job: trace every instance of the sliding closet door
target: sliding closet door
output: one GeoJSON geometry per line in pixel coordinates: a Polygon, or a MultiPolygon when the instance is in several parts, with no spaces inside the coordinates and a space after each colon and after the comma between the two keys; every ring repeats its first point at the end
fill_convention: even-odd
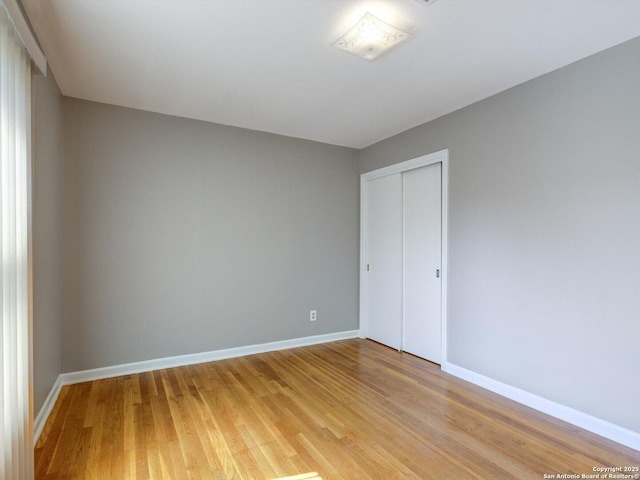
{"type": "Polygon", "coordinates": [[[442,254],[441,237],[441,164],[437,163],[403,173],[403,282],[404,286],[403,305],[403,350],[436,363],[441,363],[441,259],[442,254]]]}
{"type": "Polygon", "coordinates": [[[367,233],[366,246],[366,293],[367,337],[399,350],[402,348],[402,234],[402,174],[395,174],[368,181],[366,191],[366,229],[367,233]]]}

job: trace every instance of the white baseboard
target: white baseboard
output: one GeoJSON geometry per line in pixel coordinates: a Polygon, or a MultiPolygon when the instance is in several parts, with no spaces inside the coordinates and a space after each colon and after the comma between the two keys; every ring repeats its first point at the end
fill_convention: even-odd
{"type": "Polygon", "coordinates": [[[131,374],[140,373],[162,369],[196,364],[256,354],[336,341],[358,337],[358,331],[354,330],[273,342],[212,351],[168,357],[113,366],[61,374],[63,385],[67,385],[131,374]]]}
{"type": "Polygon", "coordinates": [[[62,386],[113,377],[195,364],[287,349],[331,342],[348,339],[357,338],[359,334],[358,330],[347,331],[299,338],[247,346],[190,354],[168,357],[101,368],[60,374],[34,421],[34,446],[38,440],[58,397],[62,386]]]}
{"type": "Polygon", "coordinates": [[[58,398],[60,392],[63,385],[61,376],[58,376],[52,388],[39,411],[34,421],[34,447],[37,442],[58,398]]]}
{"type": "Polygon", "coordinates": [[[509,385],[450,363],[446,362],[441,365],[443,371],[457,377],[544,413],[601,436],[636,450],[640,451],[640,433],[633,431],[598,418],[509,385]]]}
{"type": "MultiPolygon", "coordinates": [[[[355,330],[273,342],[213,351],[162,358],[101,368],[61,374],[56,381],[34,421],[34,445],[38,440],[58,397],[62,386],[113,377],[201,363],[324,343],[361,337],[363,332],[355,330]]],[[[448,362],[443,362],[442,370],[452,375],[530,407],[611,440],[634,449],[640,451],[640,434],[598,418],[538,396],[448,362]]]]}

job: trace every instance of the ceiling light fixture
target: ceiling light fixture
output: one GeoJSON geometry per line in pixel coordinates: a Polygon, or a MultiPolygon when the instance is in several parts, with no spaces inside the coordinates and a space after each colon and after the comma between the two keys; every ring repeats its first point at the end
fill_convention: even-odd
{"type": "Polygon", "coordinates": [[[356,25],[331,45],[337,48],[343,50],[371,61],[375,59],[390,50],[410,36],[409,33],[387,24],[371,13],[367,12],[356,24],[356,25]]]}

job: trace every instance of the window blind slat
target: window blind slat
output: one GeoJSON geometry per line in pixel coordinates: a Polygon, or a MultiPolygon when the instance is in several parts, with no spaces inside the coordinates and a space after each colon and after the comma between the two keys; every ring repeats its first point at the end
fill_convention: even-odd
{"type": "Polygon", "coordinates": [[[2,315],[2,327],[0,331],[0,358],[2,363],[0,381],[0,479],[33,479],[33,468],[30,345],[30,200],[31,185],[30,176],[30,113],[31,69],[29,57],[4,9],[0,8],[0,226],[0,254],[2,261],[0,276],[0,311],[2,315]]]}

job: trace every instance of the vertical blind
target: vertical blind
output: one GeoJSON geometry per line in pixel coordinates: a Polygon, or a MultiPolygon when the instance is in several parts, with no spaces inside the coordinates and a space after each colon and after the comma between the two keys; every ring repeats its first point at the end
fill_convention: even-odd
{"type": "Polygon", "coordinates": [[[0,358],[1,366],[0,389],[0,479],[33,479],[33,456],[31,378],[31,352],[30,321],[31,316],[30,283],[30,197],[31,193],[30,148],[30,119],[31,71],[30,60],[4,9],[0,3],[0,144],[1,156],[0,179],[0,246],[2,258],[0,277],[0,306],[3,326],[0,330],[0,358]]]}

